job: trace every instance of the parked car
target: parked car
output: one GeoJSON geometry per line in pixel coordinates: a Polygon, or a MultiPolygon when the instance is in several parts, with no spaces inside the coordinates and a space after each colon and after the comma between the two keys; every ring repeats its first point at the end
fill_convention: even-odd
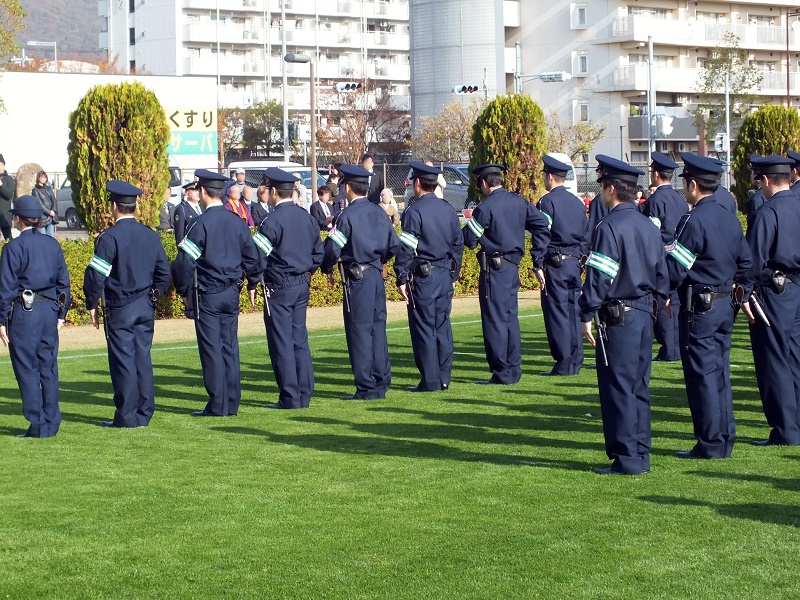
{"type": "MultiPolygon", "coordinates": [[[[443,168],[444,179],[447,185],[444,189],[444,198],[459,214],[466,207],[469,182],[469,172],[467,164],[450,163],[446,163],[443,168]]],[[[406,190],[403,198],[406,207],[414,201],[414,195],[413,188],[411,184],[412,169],[409,169],[405,182],[406,190]]]]}

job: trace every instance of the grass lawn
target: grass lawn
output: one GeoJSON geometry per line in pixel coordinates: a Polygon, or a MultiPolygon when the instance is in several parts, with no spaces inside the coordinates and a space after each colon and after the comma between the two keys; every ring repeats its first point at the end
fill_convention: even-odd
{"type": "Polygon", "coordinates": [[[800,597],[800,449],[749,445],[768,434],[757,393],[746,329],[740,320],[734,340],[733,381],[740,440],[730,461],[680,461],[670,455],[694,444],[679,364],[654,363],[652,381],[654,447],[651,474],[639,477],[599,477],[590,468],[606,465],[594,371],[587,369],[575,378],[545,378],[537,375],[551,366],[539,312],[523,312],[524,378],[514,387],[478,386],[474,381],[488,376],[477,317],[458,317],[455,328],[457,363],[450,391],[431,394],[405,393],[404,386],[418,383],[404,323],[389,324],[394,382],[387,400],[342,402],[338,397],[354,391],[341,328],[311,331],[318,388],[309,411],[267,411],[261,406],[277,397],[263,337],[241,340],[243,404],[237,419],[193,419],[188,415],[206,402],[195,344],[175,343],[154,348],[158,411],[147,429],[115,430],[96,426],[113,414],[105,350],[63,352],[60,359],[63,423],[58,437],[40,441],[13,437],[25,429],[17,386],[6,354],[0,369],[0,598],[127,598],[254,597],[267,598],[795,598],[800,597]]]}

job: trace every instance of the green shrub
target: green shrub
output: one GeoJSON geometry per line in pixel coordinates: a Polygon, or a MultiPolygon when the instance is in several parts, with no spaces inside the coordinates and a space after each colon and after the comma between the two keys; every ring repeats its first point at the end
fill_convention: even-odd
{"type": "Polygon", "coordinates": [[[112,224],[109,200],[104,187],[109,179],[121,179],[144,190],[137,207],[137,217],[141,222],[155,227],[169,181],[168,143],[170,135],[165,113],[155,94],[138,82],[95,86],[80,101],[75,111],[70,114],[67,174],[72,186],[72,196],[76,211],[90,233],[99,233],[112,224]]]}
{"type": "Polygon", "coordinates": [[[733,176],[735,182],[731,190],[736,197],[740,212],[745,212],[748,198],[747,191],[753,187],[749,161],[750,154],[770,155],[774,154],[785,155],[788,150],[797,150],[800,146],[800,115],[796,109],[782,106],[768,105],[760,108],[745,118],[739,131],[735,148],[732,153],[733,161],[733,176]]]}

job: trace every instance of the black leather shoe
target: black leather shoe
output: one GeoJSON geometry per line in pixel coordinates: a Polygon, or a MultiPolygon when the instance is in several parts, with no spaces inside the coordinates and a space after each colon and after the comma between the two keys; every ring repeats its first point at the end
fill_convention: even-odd
{"type": "Polygon", "coordinates": [[[357,400],[358,398],[353,394],[354,395],[349,395],[341,397],[341,400],[357,400]]]}
{"type": "Polygon", "coordinates": [[[775,446],[784,445],[782,444],[778,444],[768,439],[766,440],[755,440],[751,441],[751,444],[755,446],[775,446]]]}
{"type": "Polygon", "coordinates": [[[594,474],[607,475],[624,475],[624,473],[615,470],[610,467],[604,468],[597,468],[593,469],[594,474]]]}
{"type": "Polygon", "coordinates": [[[493,377],[487,380],[480,380],[476,382],[477,384],[482,385],[498,385],[502,382],[500,382],[493,377]]]}
{"type": "Polygon", "coordinates": [[[266,405],[265,403],[265,408],[270,409],[285,409],[285,407],[279,403],[267,403],[266,405]]]}
{"type": "Polygon", "coordinates": [[[102,427],[115,427],[113,420],[111,421],[100,421],[99,424],[102,427]]]}
{"type": "Polygon", "coordinates": [[[444,391],[448,390],[449,388],[449,384],[445,383],[441,385],[441,390],[444,391]]]}
{"type": "Polygon", "coordinates": [[[700,459],[707,458],[697,454],[692,450],[688,451],[679,451],[674,453],[674,457],[682,459],[700,459]]]}
{"type": "Polygon", "coordinates": [[[27,432],[20,434],[16,435],[17,438],[24,438],[33,437],[27,433],[29,432],[27,432]]]}
{"type": "Polygon", "coordinates": [[[190,416],[197,417],[212,417],[217,416],[210,413],[205,410],[202,410],[198,411],[193,411],[190,416]]]}

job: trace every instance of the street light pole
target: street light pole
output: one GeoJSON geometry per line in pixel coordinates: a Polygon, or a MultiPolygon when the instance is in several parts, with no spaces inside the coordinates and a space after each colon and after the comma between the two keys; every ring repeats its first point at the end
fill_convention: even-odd
{"type": "Polygon", "coordinates": [[[800,16],[800,10],[790,11],[787,10],[786,17],[786,70],[786,75],[787,85],[786,89],[787,93],[787,107],[791,107],[790,73],[790,65],[791,61],[790,54],[790,30],[789,32],[790,26],[789,21],[791,17],[795,17],[800,16]]]}
{"type": "Polygon", "coordinates": [[[290,63],[309,63],[310,69],[310,105],[311,121],[310,119],[311,155],[310,160],[312,192],[316,192],[317,180],[317,174],[316,123],[316,63],[314,59],[307,55],[295,53],[286,53],[284,56],[284,61],[290,63]]]}
{"type": "MultiPolygon", "coordinates": [[[[282,91],[283,113],[283,161],[289,162],[289,151],[288,118],[287,89],[288,85],[287,68],[285,64],[282,64],[282,91]]],[[[286,56],[286,28],[285,21],[286,17],[285,6],[285,0],[281,0],[281,37],[282,55],[286,56]]]]}

